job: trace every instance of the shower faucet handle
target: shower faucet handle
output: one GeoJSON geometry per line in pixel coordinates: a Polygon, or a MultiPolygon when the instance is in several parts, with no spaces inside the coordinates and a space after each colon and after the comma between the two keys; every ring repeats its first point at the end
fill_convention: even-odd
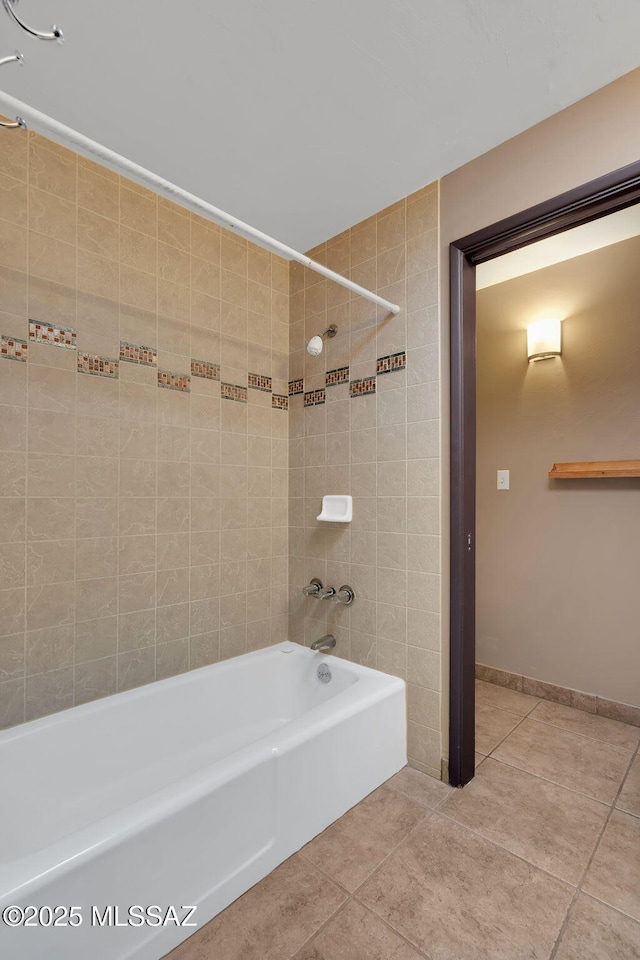
{"type": "Polygon", "coordinates": [[[320,593],[323,589],[322,581],[318,578],[312,578],[310,582],[307,586],[303,587],[303,595],[307,596],[318,597],[320,593]]]}
{"type": "Polygon", "coordinates": [[[332,601],[339,604],[348,605],[352,604],[355,598],[355,594],[353,590],[350,586],[345,584],[340,587],[331,597],[332,601]]]}

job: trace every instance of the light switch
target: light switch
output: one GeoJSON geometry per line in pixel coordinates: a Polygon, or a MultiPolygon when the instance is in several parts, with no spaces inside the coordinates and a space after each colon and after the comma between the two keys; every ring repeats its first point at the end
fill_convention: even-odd
{"type": "Polygon", "coordinates": [[[510,470],[497,470],[497,490],[509,490],[510,486],[510,470]]]}

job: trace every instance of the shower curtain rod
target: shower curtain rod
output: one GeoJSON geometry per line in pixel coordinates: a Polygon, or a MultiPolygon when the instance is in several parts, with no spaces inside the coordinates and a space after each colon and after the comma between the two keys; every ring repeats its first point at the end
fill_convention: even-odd
{"type": "Polygon", "coordinates": [[[214,206],[91,139],[5,93],[0,90],[0,107],[6,115],[20,117],[28,128],[42,134],[90,159],[94,160],[204,217],[289,260],[295,261],[395,314],[399,313],[400,307],[253,227],[214,206]]]}

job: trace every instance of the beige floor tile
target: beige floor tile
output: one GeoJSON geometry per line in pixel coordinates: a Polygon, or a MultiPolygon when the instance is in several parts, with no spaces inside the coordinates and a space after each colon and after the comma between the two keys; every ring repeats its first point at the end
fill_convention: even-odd
{"type": "Polygon", "coordinates": [[[280,866],[167,956],[166,960],[290,960],[295,954],[343,904],[346,898],[344,892],[333,884],[300,855],[296,855],[280,866]]]}
{"type": "Polygon", "coordinates": [[[304,947],[296,956],[295,960],[422,960],[422,956],[416,950],[358,903],[351,901],[321,932],[312,942],[304,947]]]}
{"type": "Polygon", "coordinates": [[[500,745],[493,756],[497,759],[606,803],[612,803],[626,771],[631,754],[629,750],[585,738],[545,723],[540,723],[526,717],[518,728],[500,745]]]}
{"type": "Polygon", "coordinates": [[[583,890],[640,921],[640,819],[619,811],[614,810],[597,850],[583,885],[583,890]]]}
{"type": "Polygon", "coordinates": [[[491,758],[487,758],[472,781],[462,791],[455,791],[440,808],[440,812],[541,868],[572,884],[578,883],[592,853],[610,808],[605,805],[491,758]]]}
{"type": "Polygon", "coordinates": [[[452,789],[447,784],[408,766],[387,781],[385,785],[407,797],[430,808],[434,808],[451,793],[452,789]]]}
{"type": "Polygon", "coordinates": [[[573,895],[572,887],[548,875],[497,846],[436,814],[416,830],[359,891],[357,898],[434,960],[547,960],[560,929],[573,895]]]}
{"type": "Polygon", "coordinates": [[[608,743],[623,748],[634,748],[640,740],[640,728],[622,723],[549,701],[543,701],[538,704],[530,715],[531,719],[557,726],[570,732],[592,739],[608,743]]]}
{"type": "Polygon", "coordinates": [[[475,686],[477,699],[489,704],[494,707],[502,709],[521,716],[525,716],[539,703],[539,699],[501,686],[476,679],[475,686]]]}
{"type": "Polygon", "coordinates": [[[561,940],[555,960],[640,960],[640,923],[622,915],[609,907],[581,894],[571,913],[570,918],[561,940]]]}
{"type": "Polygon", "coordinates": [[[485,755],[482,754],[476,751],[475,756],[475,768],[477,769],[480,764],[486,759],[485,755]]]}
{"type": "Polygon", "coordinates": [[[302,853],[333,879],[350,891],[354,891],[379,865],[384,859],[430,811],[423,806],[382,785],[375,791],[303,848],[302,853]]]}
{"type": "Polygon", "coordinates": [[[638,754],[634,760],[626,779],[622,790],[616,805],[620,809],[636,816],[640,817],[640,754],[638,754]]]}
{"type": "Polygon", "coordinates": [[[481,701],[476,701],[476,751],[487,756],[521,721],[521,716],[505,710],[496,708],[481,701]]]}

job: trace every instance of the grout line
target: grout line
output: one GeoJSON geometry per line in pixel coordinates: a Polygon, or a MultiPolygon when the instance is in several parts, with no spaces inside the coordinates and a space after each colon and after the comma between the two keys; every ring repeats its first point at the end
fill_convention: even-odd
{"type": "MultiPolygon", "coordinates": [[[[312,935],[312,936],[299,946],[295,953],[291,955],[290,960],[295,960],[304,949],[306,947],[312,944],[313,941],[324,931],[327,926],[343,912],[352,900],[352,898],[349,894],[348,897],[321,925],[312,935]]],[[[281,958],[281,960],[285,960],[285,958],[281,958]]]]}
{"type": "MultiPolygon", "coordinates": [[[[526,716],[538,723],[545,725],[582,738],[594,742],[605,744],[606,746],[624,750],[629,749],[635,749],[632,747],[623,747],[615,743],[569,729],[559,724],[552,721],[540,719],[529,714],[526,716]]],[[[638,730],[637,741],[640,742],[640,728],[630,724],[621,724],[631,730],[638,730]]],[[[600,719],[607,721],[609,718],[600,717],[600,719]]],[[[584,714],[587,716],[598,716],[594,714],[584,714]]],[[[612,721],[616,723],[621,723],[621,721],[612,721]]],[[[535,709],[534,707],[532,713],[535,709]]]]}
{"type": "Polygon", "coordinates": [[[484,841],[524,863],[535,870],[539,871],[555,881],[563,884],[568,887],[575,889],[577,888],[577,882],[570,881],[553,873],[548,869],[528,859],[521,854],[515,852],[492,838],[487,836],[476,829],[455,819],[444,811],[438,811],[439,815],[445,819],[455,827],[466,831],[479,839],[484,841]]]}
{"type": "Polygon", "coordinates": [[[396,936],[406,943],[421,957],[425,958],[425,960],[432,960],[431,955],[422,950],[417,944],[409,939],[387,921],[372,910],[365,904],[358,900],[354,901],[376,920],[381,923],[396,936]]]}
{"type": "Polygon", "coordinates": [[[497,744],[491,748],[490,752],[484,755],[486,757],[492,756],[493,752],[498,749],[511,734],[514,733],[526,718],[526,716],[521,716],[523,717],[519,717],[518,721],[515,725],[505,736],[501,738],[497,744]]]}
{"type": "Polygon", "coordinates": [[[582,893],[582,889],[605,832],[613,814],[616,809],[616,805],[625,783],[633,763],[640,749],[640,744],[635,750],[628,764],[606,818],[599,833],[593,848],[591,855],[583,872],[557,938],[550,956],[549,960],[554,960],[567,927],[572,913],[579,897],[582,893]]]}
{"type": "Polygon", "coordinates": [[[574,788],[550,779],[523,767],[517,765],[501,758],[489,755],[483,759],[490,759],[494,762],[510,767],[526,774],[540,780],[583,798],[607,807],[610,806],[610,801],[597,798],[589,794],[584,793],[574,788]]]}
{"type": "Polygon", "coordinates": [[[425,814],[420,819],[403,838],[389,852],[384,858],[367,876],[358,886],[351,895],[356,898],[362,887],[372,879],[383,867],[387,862],[409,839],[416,830],[424,825],[432,818],[436,811],[432,810],[425,810],[425,814]]]}
{"type": "Polygon", "coordinates": [[[619,915],[637,924],[640,924],[640,920],[634,916],[598,897],[591,893],[587,893],[586,891],[581,891],[581,896],[593,900],[597,903],[606,907],[612,910],[619,915]]]}

